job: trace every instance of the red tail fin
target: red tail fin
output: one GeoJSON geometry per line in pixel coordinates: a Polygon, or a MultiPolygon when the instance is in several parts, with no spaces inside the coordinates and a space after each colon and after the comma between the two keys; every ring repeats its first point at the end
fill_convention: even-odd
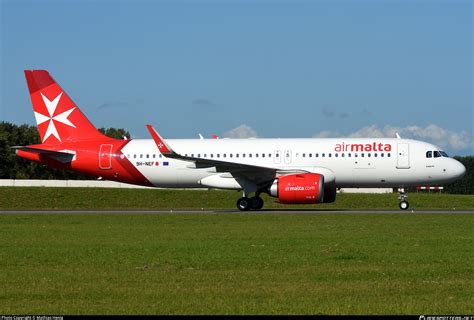
{"type": "Polygon", "coordinates": [[[73,102],[50,75],[46,70],[25,70],[25,74],[29,90],[37,124],[42,143],[58,144],[67,141],[102,139],[107,138],[99,132],[73,102]]]}

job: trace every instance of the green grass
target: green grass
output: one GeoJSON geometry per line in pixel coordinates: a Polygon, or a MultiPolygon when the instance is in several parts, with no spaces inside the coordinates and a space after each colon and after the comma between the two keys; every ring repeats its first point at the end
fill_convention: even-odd
{"type": "MultiPolygon", "coordinates": [[[[170,214],[87,214],[0,215],[0,314],[394,314],[472,314],[474,303],[474,217],[467,214],[312,214],[296,211],[290,215],[251,213],[174,215],[170,214]]],[[[235,202],[241,193],[226,191],[199,191],[85,188],[17,188],[1,187],[0,192],[0,209],[202,209],[235,208],[235,202]]],[[[265,196],[265,208],[334,209],[397,209],[397,194],[339,194],[336,203],[310,206],[284,206],[265,196]]],[[[474,197],[440,194],[409,194],[409,201],[414,209],[474,209],[474,197]]]]}
{"type": "MultiPolygon", "coordinates": [[[[0,209],[167,209],[172,208],[179,209],[236,209],[235,203],[242,193],[233,191],[205,190],[170,190],[148,189],[77,188],[11,187],[0,187],[0,209]]],[[[265,201],[264,209],[287,209],[291,208],[308,209],[398,209],[398,194],[338,194],[336,202],[331,204],[305,205],[295,205],[291,206],[278,204],[275,199],[262,194],[265,201]]],[[[474,195],[425,194],[419,193],[409,194],[409,201],[412,209],[474,209],[474,195]]]]}
{"type": "Polygon", "coordinates": [[[393,314],[472,314],[474,310],[474,220],[472,215],[426,214],[310,214],[297,212],[288,215],[251,213],[178,215],[172,214],[148,214],[82,215],[76,214],[0,215],[1,236],[0,245],[0,314],[393,314]]]}

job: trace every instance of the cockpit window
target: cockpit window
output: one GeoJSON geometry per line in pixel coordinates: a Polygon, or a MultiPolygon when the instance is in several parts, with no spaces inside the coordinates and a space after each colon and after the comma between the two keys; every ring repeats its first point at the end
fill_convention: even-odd
{"type": "Polygon", "coordinates": [[[434,157],[436,158],[441,157],[441,155],[439,151],[434,151],[434,157]]]}
{"type": "Polygon", "coordinates": [[[449,157],[447,153],[443,151],[440,151],[440,154],[444,157],[449,157]]]}
{"type": "Polygon", "coordinates": [[[426,158],[432,158],[432,151],[427,151],[426,154],[426,158]]]}

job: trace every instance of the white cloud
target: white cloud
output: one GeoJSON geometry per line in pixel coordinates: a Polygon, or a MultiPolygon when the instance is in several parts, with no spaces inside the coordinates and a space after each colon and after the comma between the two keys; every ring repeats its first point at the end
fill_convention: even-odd
{"type": "Polygon", "coordinates": [[[323,138],[334,137],[343,137],[358,138],[373,137],[377,138],[390,137],[395,137],[397,132],[399,133],[402,138],[409,138],[421,140],[434,143],[434,144],[446,149],[455,151],[471,149],[474,145],[471,136],[467,131],[454,131],[442,128],[434,124],[431,124],[425,127],[416,126],[396,127],[388,125],[380,129],[377,125],[371,125],[360,129],[352,133],[345,135],[338,132],[326,131],[319,132],[318,134],[313,135],[313,137],[323,138]]]}
{"type": "Polygon", "coordinates": [[[333,131],[322,131],[318,133],[314,135],[313,134],[313,138],[336,138],[344,136],[341,133],[333,131]]]}
{"type": "Polygon", "coordinates": [[[255,138],[258,136],[256,131],[247,125],[245,124],[241,124],[241,125],[224,133],[223,132],[223,137],[226,138],[255,138]]]}

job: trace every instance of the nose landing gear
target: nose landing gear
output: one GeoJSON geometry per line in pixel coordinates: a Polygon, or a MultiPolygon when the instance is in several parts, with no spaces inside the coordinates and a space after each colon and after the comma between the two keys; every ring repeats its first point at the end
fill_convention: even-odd
{"type": "Polygon", "coordinates": [[[399,204],[399,208],[402,210],[406,210],[409,208],[409,204],[407,200],[408,197],[406,193],[404,188],[400,188],[398,189],[399,195],[398,199],[400,200],[399,204]]]}

